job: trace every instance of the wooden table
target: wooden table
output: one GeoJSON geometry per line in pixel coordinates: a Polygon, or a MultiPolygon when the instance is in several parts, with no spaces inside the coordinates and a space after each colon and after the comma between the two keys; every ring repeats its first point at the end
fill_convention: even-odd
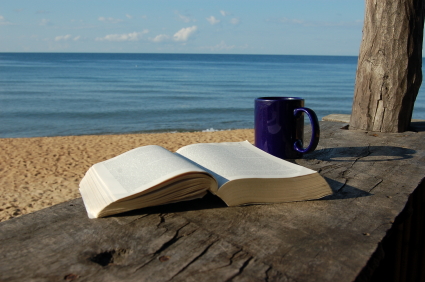
{"type": "Polygon", "coordinates": [[[0,281],[269,281],[366,281],[382,277],[413,281],[425,281],[425,254],[425,216],[425,123],[414,123],[415,131],[391,134],[344,130],[343,123],[321,122],[322,136],[318,149],[296,163],[317,170],[326,178],[334,191],[333,195],[321,200],[279,204],[227,207],[212,195],[200,200],[138,210],[119,216],[92,220],[88,219],[81,199],[76,199],[27,215],[0,223],[0,281]]]}

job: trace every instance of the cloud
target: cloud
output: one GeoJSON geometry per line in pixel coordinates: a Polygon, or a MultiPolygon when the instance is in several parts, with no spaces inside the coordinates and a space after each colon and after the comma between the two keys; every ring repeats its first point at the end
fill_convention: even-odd
{"type": "Polygon", "coordinates": [[[122,19],[118,19],[110,17],[107,18],[103,17],[99,17],[98,20],[103,22],[114,23],[118,23],[123,21],[122,19]]]}
{"type": "Polygon", "coordinates": [[[232,18],[230,21],[230,23],[236,25],[240,23],[240,22],[239,18],[232,18]]]}
{"type": "Polygon", "coordinates": [[[186,23],[192,22],[196,22],[196,20],[191,18],[187,16],[185,16],[181,14],[177,11],[174,13],[180,18],[178,19],[186,23]]]}
{"type": "Polygon", "coordinates": [[[55,41],[65,41],[71,38],[71,35],[69,34],[66,35],[58,36],[55,37],[55,41]]]}
{"type": "Polygon", "coordinates": [[[42,19],[41,21],[40,19],[39,25],[42,26],[52,25],[51,21],[48,19],[42,19]]]}
{"type": "Polygon", "coordinates": [[[179,15],[180,20],[181,20],[186,23],[190,22],[190,18],[179,14],[178,17],[179,15]]]}
{"type": "Polygon", "coordinates": [[[0,16],[0,25],[7,25],[12,24],[10,22],[6,21],[6,20],[1,14],[0,16]]]}
{"type": "Polygon", "coordinates": [[[218,52],[222,51],[225,52],[231,50],[236,49],[240,50],[249,48],[249,46],[247,44],[238,46],[234,45],[228,45],[223,41],[220,42],[220,43],[214,46],[203,46],[199,48],[201,49],[208,50],[212,52],[218,52]]]}
{"type": "Polygon", "coordinates": [[[285,17],[283,18],[279,18],[267,19],[266,21],[268,22],[280,24],[291,25],[297,25],[307,27],[347,27],[360,26],[362,25],[362,21],[342,21],[338,22],[322,21],[308,21],[297,19],[290,19],[285,17]]]}
{"type": "Polygon", "coordinates": [[[151,40],[149,41],[155,42],[157,43],[162,42],[169,39],[170,38],[169,36],[164,34],[159,34],[161,35],[157,35],[156,37],[148,39],[151,40]]]}
{"type": "Polygon", "coordinates": [[[0,26],[3,25],[12,25],[12,23],[8,21],[3,17],[5,16],[0,15],[0,26]]]}
{"type": "Polygon", "coordinates": [[[229,45],[231,46],[227,45],[224,41],[221,41],[220,43],[214,46],[204,47],[206,49],[211,49],[209,50],[213,51],[230,50],[236,48],[236,46],[234,45],[229,45]]]}
{"type": "Polygon", "coordinates": [[[69,34],[66,35],[56,36],[54,40],[57,41],[66,41],[72,39],[74,41],[78,41],[81,37],[80,35],[76,36],[73,39],[72,36],[69,34]]]}
{"type": "Polygon", "coordinates": [[[297,19],[290,19],[286,18],[282,18],[278,20],[280,21],[278,22],[282,23],[297,24],[304,24],[305,22],[305,21],[297,19]]]}
{"type": "Polygon", "coordinates": [[[182,41],[187,41],[190,35],[191,36],[197,30],[197,26],[193,26],[191,27],[183,28],[176,33],[174,34],[173,38],[174,40],[179,42],[182,41]]]}
{"type": "Polygon", "coordinates": [[[126,16],[128,19],[132,19],[134,17],[128,14],[126,14],[126,16]]]}
{"type": "Polygon", "coordinates": [[[107,35],[104,37],[98,37],[94,40],[99,41],[111,41],[115,42],[132,41],[136,41],[141,40],[143,35],[149,32],[148,30],[145,30],[141,32],[136,32],[125,34],[111,34],[107,35]]]}
{"type": "Polygon", "coordinates": [[[223,10],[220,11],[220,12],[222,16],[226,16],[230,14],[230,13],[223,10]]]}
{"type": "Polygon", "coordinates": [[[211,16],[205,19],[211,24],[214,25],[219,23],[221,21],[217,19],[213,16],[211,16]]]}

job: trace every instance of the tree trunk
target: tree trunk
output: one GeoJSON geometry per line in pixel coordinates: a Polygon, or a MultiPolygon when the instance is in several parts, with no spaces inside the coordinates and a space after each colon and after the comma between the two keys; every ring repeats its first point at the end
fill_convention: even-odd
{"type": "Polygon", "coordinates": [[[422,81],[422,53],[425,0],[366,0],[366,4],[363,34],[358,63],[354,98],[350,123],[350,129],[358,129],[385,132],[402,132],[408,130],[411,121],[414,103],[422,81]]]}

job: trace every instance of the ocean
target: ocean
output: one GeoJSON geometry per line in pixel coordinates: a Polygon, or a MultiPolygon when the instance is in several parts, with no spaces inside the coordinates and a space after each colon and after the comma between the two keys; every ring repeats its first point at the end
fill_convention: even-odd
{"type": "MultiPolygon", "coordinates": [[[[220,55],[198,54],[120,54],[68,53],[0,53],[0,137],[27,137],[108,134],[207,131],[249,128],[254,127],[254,98],[264,96],[292,96],[305,98],[305,107],[313,109],[320,120],[323,116],[333,113],[350,114],[353,99],[357,57],[353,56],[303,56],[281,55],[220,55]]],[[[425,95],[422,87],[416,101],[413,118],[425,120],[425,95]]]]}

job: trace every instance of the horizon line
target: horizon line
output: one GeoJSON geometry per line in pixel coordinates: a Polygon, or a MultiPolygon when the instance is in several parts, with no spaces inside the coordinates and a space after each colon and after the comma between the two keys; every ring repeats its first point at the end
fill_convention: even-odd
{"type": "Polygon", "coordinates": [[[37,51],[36,52],[32,51],[23,52],[18,51],[0,51],[0,54],[157,54],[168,55],[166,54],[175,55],[225,55],[260,56],[317,56],[340,57],[358,57],[358,55],[334,55],[326,54],[328,55],[320,54],[322,55],[316,54],[265,54],[243,53],[236,53],[238,54],[232,53],[192,53],[190,52],[186,53],[182,52],[178,53],[165,52],[61,52],[37,51]]]}

